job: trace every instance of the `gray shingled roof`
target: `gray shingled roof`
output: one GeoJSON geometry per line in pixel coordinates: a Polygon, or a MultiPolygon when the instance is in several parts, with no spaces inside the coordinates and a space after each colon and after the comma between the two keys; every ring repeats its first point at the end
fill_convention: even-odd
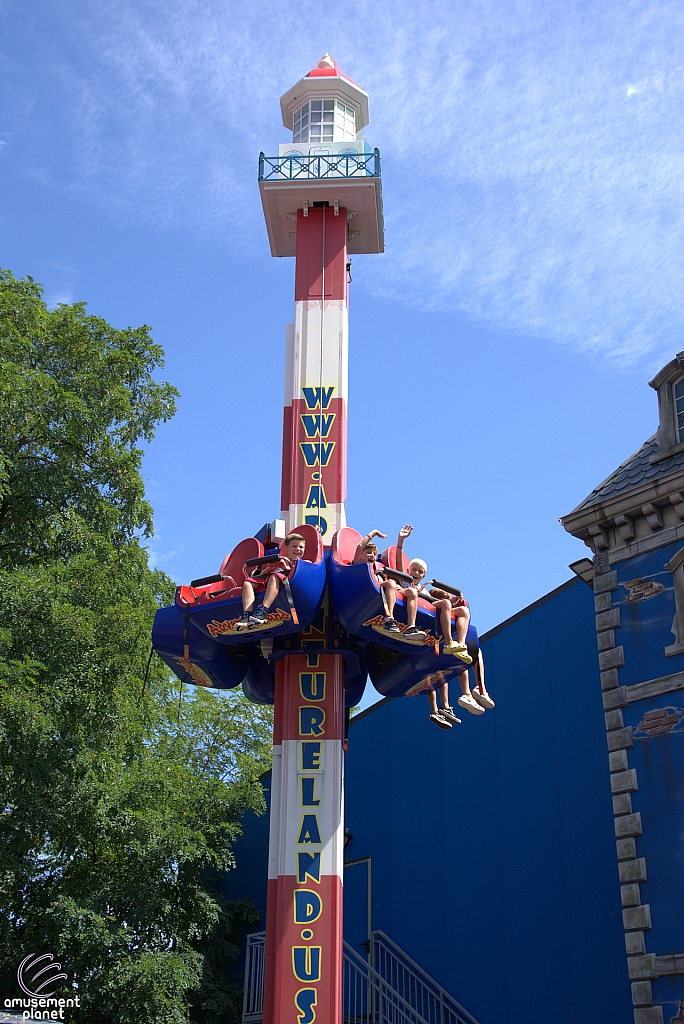
{"type": "Polygon", "coordinates": [[[632,455],[586,497],[572,512],[576,512],[596,504],[602,503],[614,497],[651,480],[662,477],[684,467],[684,451],[678,452],[653,464],[650,462],[650,458],[657,450],[656,435],[654,434],[632,455]]]}

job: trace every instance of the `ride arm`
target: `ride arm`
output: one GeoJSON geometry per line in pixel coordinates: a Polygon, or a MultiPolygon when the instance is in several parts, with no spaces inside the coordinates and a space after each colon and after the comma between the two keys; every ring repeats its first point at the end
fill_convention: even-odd
{"type": "Polygon", "coordinates": [[[405,584],[409,586],[413,586],[413,578],[408,574],[395,570],[389,568],[383,567],[382,571],[384,575],[394,580],[405,584]]]}
{"type": "Polygon", "coordinates": [[[462,591],[458,588],[435,579],[434,579],[429,582],[433,586],[457,597],[462,597],[462,591]]]}
{"type": "Polygon", "coordinates": [[[245,567],[260,566],[264,564],[268,564],[280,561],[282,556],[278,553],[274,553],[267,555],[250,559],[249,559],[244,563],[245,567]]]}

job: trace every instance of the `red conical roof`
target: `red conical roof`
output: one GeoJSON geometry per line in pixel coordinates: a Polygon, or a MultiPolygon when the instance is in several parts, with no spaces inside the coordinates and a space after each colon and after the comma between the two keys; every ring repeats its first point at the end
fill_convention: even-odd
{"type": "Polygon", "coordinates": [[[306,78],[325,77],[339,77],[355,85],[358,85],[348,76],[342,73],[336,61],[326,52],[314,68],[305,76],[306,78]]]}

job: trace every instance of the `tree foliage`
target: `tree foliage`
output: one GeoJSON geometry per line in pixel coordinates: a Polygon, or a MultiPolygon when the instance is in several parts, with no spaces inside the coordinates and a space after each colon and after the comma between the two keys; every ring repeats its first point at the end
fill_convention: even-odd
{"type": "Polygon", "coordinates": [[[172,413],[173,390],[151,378],[162,354],[145,329],[118,331],[86,314],[83,306],[46,310],[37,285],[5,275],[0,279],[0,341],[3,363],[2,420],[0,431],[3,465],[0,576],[0,970],[3,993],[16,993],[16,964],[29,952],[53,952],[64,965],[82,1000],[71,1020],[180,1024],[191,1019],[207,1024],[238,1020],[238,992],[229,979],[243,926],[254,922],[254,910],[245,900],[227,904],[221,897],[221,876],[233,866],[232,845],[245,809],[264,809],[259,778],[270,759],[270,710],[250,705],[238,690],[223,694],[198,689],[181,696],[161,660],[152,660],[142,695],[155,609],[173,599],[173,584],[163,573],[151,570],[136,533],[152,526],[140,479],[138,439],[152,437],[155,424],[172,413]]]}
{"type": "Polygon", "coordinates": [[[85,304],[61,305],[50,311],[42,298],[41,287],[30,279],[16,280],[9,271],[0,271],[0,555],[6,565],[57,554],[62,556],[87,545],[93,532],[120,542],[131,538],[135,531],[151,532],[151,510],[144,497],[137,440],[151,440],[157,423],[174,415],[176,390],[167,383],[158,384],[151,374],[162,362],[162,349],[151,340],[147,326],[117,330],[100,318],[86,314],[85,304]]]}

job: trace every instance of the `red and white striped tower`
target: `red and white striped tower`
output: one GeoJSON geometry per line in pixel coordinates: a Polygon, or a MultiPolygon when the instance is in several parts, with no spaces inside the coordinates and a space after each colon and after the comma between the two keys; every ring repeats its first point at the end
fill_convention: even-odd
{"type": "Polygon", "coordinates": [[[342,73],[327,53],[314,69],[280,98],[284,125],[293,131],[293,143],[281,145],[278,158],[260,157],[260,188],[272,255],[296,257],[294,323],[287,326],[286,350],[281,505],[287,531],[306,521],[319,527],[325,547],[330,545],[334,531],[345,525],[346,469],[346,429],[348,386],[348,311],[347,264],[349,255],[384,251],[379,154],[357,136],[369,119],[367,94],[342,73]]]}
{"type": "MultiPolygon", "coordinates": [[[[279,147],[279,157],[259,156],[259,183],[272,255],[295,256],[295,321],[287,328],[282,468],[282,508],[287,531],[304,522],[317,526],[327,547],[335,531],[345,525],[348,364],[348,255],[384,251],[379,153],[357,136],[368,119],[368,95],[342,73],[327,53],[312,71],[280,98],[284,125],[293,131],[293,142],[279,147]]],[[[322,651],[292,651],[276,662],[274,749],[271,795],[264,1024],[342,1024],[342,921],[344,660],[325,639],[322,651]]],[[[321,634],[330,637],[327,595],[321,634]]]]}

